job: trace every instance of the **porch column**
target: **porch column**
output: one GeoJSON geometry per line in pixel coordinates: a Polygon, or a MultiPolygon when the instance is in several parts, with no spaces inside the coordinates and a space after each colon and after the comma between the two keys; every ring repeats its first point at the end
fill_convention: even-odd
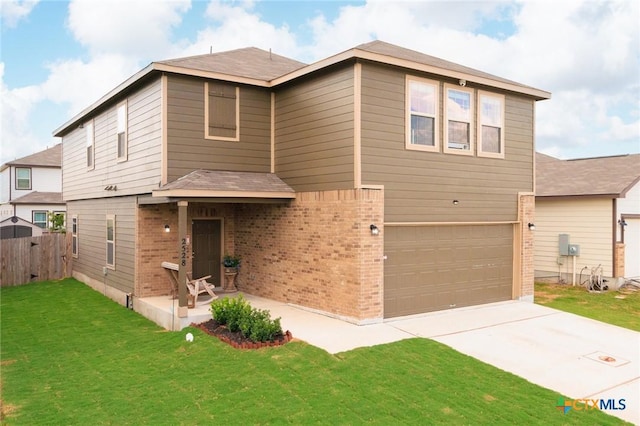
{"type": "Polygon", "coordinates": [[[188,317],[186,276],[187,261],[189,254],[189,243],[187,240],[187,217],[188,201],[178,201],[178,249],[179,253],[178,272],[178,317],[188,317]]]}

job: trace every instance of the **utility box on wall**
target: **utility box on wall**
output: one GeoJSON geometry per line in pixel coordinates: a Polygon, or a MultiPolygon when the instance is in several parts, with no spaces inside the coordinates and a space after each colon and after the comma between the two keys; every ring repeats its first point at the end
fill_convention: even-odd
{"type": "Polygon", "coordinates": [[[562,256],[568,256],[570,255],[569,251],[569,247],[570,243],[569,234],[559,234],[559,254],[562,256]]]}

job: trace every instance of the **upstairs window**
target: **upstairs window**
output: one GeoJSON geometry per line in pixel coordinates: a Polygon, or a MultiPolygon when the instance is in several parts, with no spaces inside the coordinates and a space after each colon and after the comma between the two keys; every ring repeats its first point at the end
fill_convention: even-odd
{"type": "Polygon", "coordinates": [[[20,190],[32,190],[31,173],[31,168],[21,168],[19,167],[15,169],[16,176],[15,174],[16,179],[15,184],[15,189],[20,190]]]}
{"type": "Polygon", "coordinates": [[[126,161],[128,153],[128,129],[127,105],[126,101],[118,105],[117,110],[117,157],[118,161],[126,161]]]}
{"type": "Polygon", "coordinates": [[[406,138],[406,148],[429,151],[439,151],[439,138],[437,112],[439,104],[438,98],[439,84],[434,81],[412,77],[407,77],[406,84],[406,121],[406,127],[407,131],[406,138]]]}
{"type": "Polygon", "coordinates": [[[445,84],[446,96],[445,140],[444,152],[469,155],[473,155],[473,141],[474,135],[472,123],[473,117],[473,91],[467,89],[455,86],[448,87],[445,84]]]}
{"type": "Polygon", "coordinates": [[[86,132],[86,163],[88,169],[94,169],[94,142],[95,138],[94,131],[94,126],[93,121],[90,121],[84,125],[86,132]]]}
{"type": "Polygon", "coordinates": [[[505,103],[504,96],[496,94],[484,92],[478,92],[478,156],[500,158],[504,158],[504,105],[505,103]]]}
{"type": "Polygon", "coordinates": [[[235,141],[239,140],[239,88],[231,84],[220,82],[205,82],[205,138],[211,139],[235,141]]]}
{"type": "Polygon", "coordinates": [[[107,215],[106,218],[106,266],[112,269],[115,269],[115,215],[107,215]]]}

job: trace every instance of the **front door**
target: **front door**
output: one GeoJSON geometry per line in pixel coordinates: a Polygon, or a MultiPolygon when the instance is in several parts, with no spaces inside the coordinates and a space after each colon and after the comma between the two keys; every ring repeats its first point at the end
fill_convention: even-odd
{"type": "Polygon", "coordinates": [[[222,238],[222,222],[219,218],[212,220],[194,220],[192,224],[193,244],[193,255],[192,262],[193,278],[197,278],[209,275],[212,277],[207,280],[217,286],[221,286],[222,238]]]}

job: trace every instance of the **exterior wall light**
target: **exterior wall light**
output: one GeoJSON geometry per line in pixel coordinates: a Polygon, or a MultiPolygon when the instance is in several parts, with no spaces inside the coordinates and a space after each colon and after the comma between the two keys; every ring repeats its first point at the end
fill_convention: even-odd
{"type": "Polygon", "coordinates": [[[528,227],[530,231],[535,231],[536,227],[534,223],[528,223],[528,227]]]}
{"type": "Polygon", "coordinates": [[[170,231],[170,227],[167,223],[164,227],[164,229],[165,233],[169,233],[170,231]]]}
{"type": "Polygon", "coordinates": [[[371,234],[374,235],[379,235],[379,229],[375,224],[371,224],[370,226],[371,234]]]}
{"type": "Polygon", "coordinates": [[[618,220],[618,224],[623,227],[626,227],[627,226],[627,222],[623,219],[619,219],[621,220],[618,220]]]}
{"type": "Polygon", "coordinates": [[[453,205],[457,205],[459,204],[459,200],[455,199],[452,201],[453,205]]]}

